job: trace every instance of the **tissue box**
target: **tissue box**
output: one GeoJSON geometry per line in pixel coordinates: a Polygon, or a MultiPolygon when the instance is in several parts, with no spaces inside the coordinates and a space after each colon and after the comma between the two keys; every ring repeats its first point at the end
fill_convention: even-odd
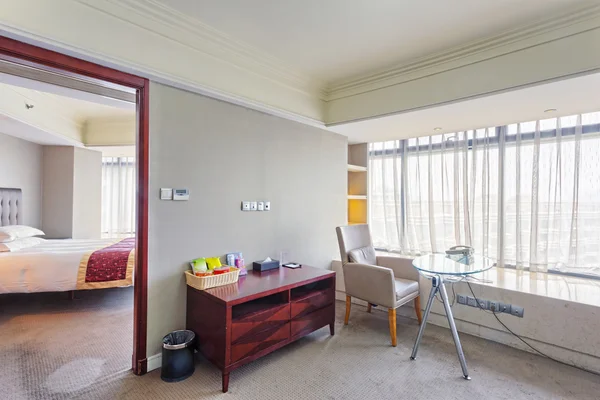
{"type": "Polygon", "coordinates": [[[253,262],[253,270],[255,271],[262,272],[274,269],[279,268],[279,261],[277,260],[273,260],[269,261],[257,261],[253,262]]]}

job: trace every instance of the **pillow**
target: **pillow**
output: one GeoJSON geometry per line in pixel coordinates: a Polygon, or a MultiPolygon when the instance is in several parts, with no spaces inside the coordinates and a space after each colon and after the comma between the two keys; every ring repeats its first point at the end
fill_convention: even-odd
{"type": "Polygon", "coordinates": [[[13,241],[17,239],[46,235],[43,231],[35,228],[23,225],[10,225],[8,226],[0,227],[0,243],[5,243],[13,241]]]}
{"type": "Polygon", "coordinates": [[[373,246],[367,246],[361,248],[355,249],[348,252],[348,256],[351,262],[372,265],[376,265],[376,254],[373,246]]]}
{"type": "Polygon", "coordinates": [[[30,237],[26,238],[18,239],[10,242],[0,243],[0,252],[12,252],[27,248],[32,247],[39,244],[44,242],[46,239],[35,237],[30,237]]]}

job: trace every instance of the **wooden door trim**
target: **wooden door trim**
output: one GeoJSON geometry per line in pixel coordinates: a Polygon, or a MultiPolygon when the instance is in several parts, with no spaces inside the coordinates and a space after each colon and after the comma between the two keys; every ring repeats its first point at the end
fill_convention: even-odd
{"type": "Polygon", "coordinates": [[[136,90],[137,106],[137,188],[136,205],[137,209],[136,256],[134,287],[134,342],[132,362],[132,368],[135,374],[140,375],[147,372],[147,308],[148,286],[148,198],[149,176],[149,80],[141,77],[53,51],[25,43],[0,35],[0,60],[4,60],[60,73],[70,77],[86,77],[96,84],[111,86],[115,84],[136,90]]]}

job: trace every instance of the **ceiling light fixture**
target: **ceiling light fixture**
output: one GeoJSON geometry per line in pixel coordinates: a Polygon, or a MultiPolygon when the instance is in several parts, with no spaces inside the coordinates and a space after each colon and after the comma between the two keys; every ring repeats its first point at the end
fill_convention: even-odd
{"type": "Polygon", "coordinates": [[[555,112],[558,110],[555,108],[552,108],[544,110],[544,113],[550,113],[555,112]]]}
{"type": "Polygon", "coordinates": [[[436,131],[440,131],[443,129],[440,127],[436,127],[432,130],[436,131]]]}

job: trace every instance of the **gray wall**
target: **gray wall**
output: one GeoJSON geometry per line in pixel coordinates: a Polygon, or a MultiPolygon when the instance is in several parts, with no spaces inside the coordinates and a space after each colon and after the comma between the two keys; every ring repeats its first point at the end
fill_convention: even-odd
{"type": "Polygon", "coordinates": [[[43,146],[43,211],[42,226],[47,238],[98,239],[101,235],[101,201],[102,179],[102,152],[68,146],[43,146]]]}
{"type": "Polygon", "coordinates": [[[148,356],[159,354],[162,336],[172,330],[184,328],[186,295],[183,273],[191,259],[202,256],[221,256],[230,251],[242,251],[247,263],[270,256],[277,257],[280,249],[287,249],[295,261],[326,269],[338,253],[335,227],[346,222],[347,139],[342,136],[152,82],[150,94],[150,158],[148,356]],[[186,202],[159,201],[159,187],[190,189],[190,200],[186,202]],[[272,212],[240,212],[241,200],[271,200],[272,212]]]}
{"type": "Polygon", "coordinates": [[[73,147],[69,146],[44,146],[43,151],[43,211],[42,226],[47,238],[72,238],[73,214],[73,185],[74,163],[74,154],[73,147]]]}
{"type": "Polygon", "coordinates": [[[23,197],[23,224],[41,229],[42,203],[42,146],[34,143],[30,142],[11,136],[0,133],[0,187],[11,188],[21,188],[23,197]]]}
{"type": "Polygon", "coordinates": [[[0,133],[0,187],[9,188],[20,188],[23,192],[23,224],[40,228],[42,227],[42,146],[11,136],[0,133]]]}
{"type": "Polygon", "coordinates": [[[73,238],[82,239],[98,239],[101,237],[102,183],[102,152],[81,148],[74,148],[74,170],[73,211],[73,238]]]}

